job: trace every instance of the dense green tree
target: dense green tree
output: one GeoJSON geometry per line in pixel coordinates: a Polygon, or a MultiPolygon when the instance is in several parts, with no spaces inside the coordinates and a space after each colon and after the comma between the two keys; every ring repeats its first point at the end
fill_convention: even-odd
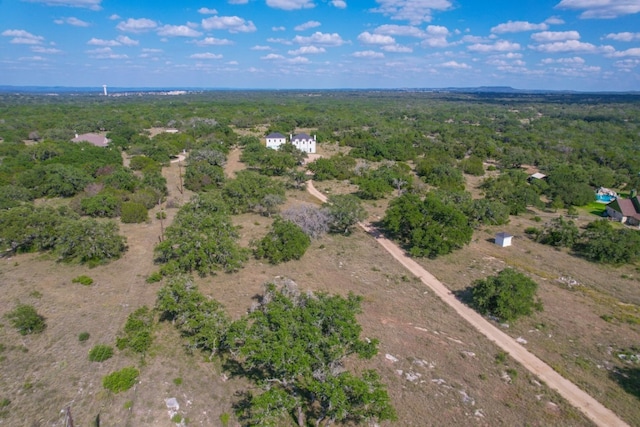
{"type": "Polygon", "coordinates": [[[95,195],[82,198],[80,202],[80,206],[83,214],[95,217],[101,217],[112,218],[120,215],[122,203],[122,199],[112,191],[103,191],[95,195]]]}
{"type": "Polygon", "coordinates": [[[24,187],[32,191],[36,197],[69,197],[73,196],[82,190],[88,184],[92,181],[91,177],[79,168],[56,163],[37,166],[25,172],[18,176],[18,183],[24,187]]]}
{"type": "Polygon", "coordinates": [[[153,312],[146,306],[141,306],[129,315],[122,332],[116,340],[116,346],[121,350],[128,348],[134,352],[143,354],[147,352],[151,346],[152,342],[152,331],[154,316],[153,312]]]}
{"type": "Polygon", "coordinates": [[[478,228],[481,225],[501,225],[509,222],[509,208],[500,202],[486,199],[475,199],[464,205],[462,208],[470,223],[474,228],[478,228]]]}
{"type": "Polygon", "coordinates": [[[280,182],[262,175],[254,171],[244,170],[237,173],[234,179],[227,180],[222,190],[223,197],[228,204],[233,213],[244,213],[253,210],[257,207],[261,209],[261,204],[266,196],[271,194],[283,197],[285,194],[284,185],[280,182]]]}
{"type": "Polygon", "coordinates": [[[375,373],[367,371],[360,377],[344,371],[343,363],[350,354],[369,359],[377,353],[377,340],[364,341],[359,338],[361,328],[354,316],[360,312],[360,298],[350,294],[348,298],[323,294],[302,294],[290,285],[281,289],[270,283],[259,305],[247,317],[232,324],[227,338],[230,348],[230,356],[265,390],[260,395],[250,395],[242,418],[251,425],[271,425],[278,422],[284,414],[289,414],[301,427],[314,420],[318,424],[329,425],[338,422],[359,422],[367,420],[392,420],[397,417],[384,387],[375,373]]]}
{"type": "Polygon", "coordinates": [[[356,160],[352,157],[341,154],[337,154],[329,158],[319,158],[307,165],[307,168],[314,173],[314,179],[319,181],[332,179],[343,180],[351,178],[353,175],[356,164],[356,160]]]}
{"type": "Polygon", "coordinates": [[[356,224],[366,218],[367,213],[360,200],[355,196],[348,194],[343,195],[333,195],[329,196],[328,201],[322,206],[328,211],[330,218],[329,226],[332,231],[337,233],[341,233],[346,235],[351,233],[356,224]]]}
{"type": "Polygon", "coordinates": [[[171,279],[167,285],[160,289],[157,298],[156,307],[161,313],[161,320],[170,320],[187,340],[189,349],[206,351],[213,356],[222,348],[231,320],[220,303],[201,294],[191,278],[184,276],[178,276],[171,279]]]}
{"type": "Polygon", "coordinates": [[[238,237],[237,229],[233,224],[228,214],[226,204],[216,195],[204,195],[195,197],[181,208],[173,222],[165,231],[165,239],[155,247],[156,261],[162,264],[161,272],[166,275],[182,272],[185,273],[196,272],[202,276],[215,273],[220,270],[228,272],[238,270],[247,258],[246,250],[240,247],[236,241],[238,237]]]}
{"type": "Polygon", "coordinates": [[[276,218],[270,230],[265,237],[258,242],[254,253],[257,258],[264,258],[268,259],[270,263],[275,264],[301,258],[304,254],[309,246],[311,241],[310,237],[297,225],[292,222],[284,220],[280,218],[276,218]]]}
{"type": "Polygon", "coordinates": [[[55,248],[61,259],[65,261],[77,261],[81,263],[100,264],[108,262],[119,258],[126,249],[126,238],[118,234],[118,227],[116,223],[112,221],[104,222],[99,222],[93,219],[82,219],[74,221],[65,221],[59,228],[58,233],[58,237],[55,248]]]}
{"type": "Polygon", "coordinates": [[[509,207],[510,214],[515,215],[525,212],[528,206],[541,206],[540,198],[536,191],[527,181],[527,176],[523,171],[517,170],[508,170],[503,172],[497,177],[492,177],[485,179],[481,185],[487,199],[500,202],[509,207]]]}
{"type": "Polygon", "coordinates": [[[443,202],[435,193],[430,193],[422,200],[415,194],[407,193],[391,201],[385,215],[383,222],[385,229],[392,233],[406,247],[412,256],[427,256],[433,258],[439,255],[447,254],[469,243],[474,232],[466,216],[456,205],[443,202]]]}
{"type": "Polygon", "coordinates": [[[640,259],[640,232],[627,228],[616,229],[605,219],[595,221],[587,225],[586,229],[580,236],[572,248],[578,253],[591,261],[610,264],[634,263],[640,259]]]}
{"type": "Polygon", "coordinates": [[[460,162],[460,166],[463,172],[467,174],[478,176],[482,176],[485,174],[483,162],[481,158],[473,155],[464,159],[460,162]]]}
{"type": "Polygon", "coordinates": [[[572,247],[577,242],[580,232],[578,228],[573,221],[564,219],[563,217],[557,217],[548,222],[537,236],[536,240],[540,243],[558,247],[572,247]]]}
{"type": "Polygon", "coordinates": [[[475,281],[472,290],[472,301],[477,310],[484,314],[490,314],[504,321],[513,321],[519,317],[529,315],[535,310],[542,310],[542,304],[536,297],[537,283],[522,273],[507,267],[496,275],[475,281]]]}
{"type": "Polygon", "coordinates": [[[29,190],[23,187],[16,185],[12,185],[8,185],[0,186],[0,210],[9,209],[20,205],[31,200],[32,200],[33,196],[29,190]]]}
{"type": "Polygon", "coordinates": [[[68,222],[77,220],[77,215],[68,209],[57,210],[50,207],[36,207],[28,205],[0,211],[0,250],[12,253],[53,250],[56,246],[61,236],[60,228],[68,222]]]}
{"type": "Polygon", "coordinates": [[[137,202],[132,201],[122,202],[121,211],[121,221],[124,223],[140,223],[144,222],[148,220],[148,211],[146,207],[142,204],[137,202]]]}
{"type": "Polygon", "coordinates": [[[219,188],[224,184],[225,180],[224,171],[222,167],[218,165],[213,165],[205,160],[194,162],[191,159],[185,171],[184,180],[184,186],[188,189],[195,192],[206,191],[206,190],[219,188]]]}

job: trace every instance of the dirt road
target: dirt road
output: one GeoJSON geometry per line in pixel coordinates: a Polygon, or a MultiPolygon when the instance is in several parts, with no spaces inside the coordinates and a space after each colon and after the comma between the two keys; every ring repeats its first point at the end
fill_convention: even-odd
{"type": "MultiPolygon", "coordinates": [[[[624,426],[629,426],[615,414],[571,382],[560,375],[548,365],[476,312],[459,301],[448,288],[416,262],[407,256],[401,248],[391,241],[387,239],[376,229],[369,224],[362,223],[358,224],[368,233],[399,262],[433,291],[440,298],[476,329],[549,386],[560,394],[571,404],[577,408],[596,424],[603,427],[624,426]]],[[[311,179],[306,188],[310,194],[324,202],[328,201],[327,197],[315,188],[311,179]]]]}

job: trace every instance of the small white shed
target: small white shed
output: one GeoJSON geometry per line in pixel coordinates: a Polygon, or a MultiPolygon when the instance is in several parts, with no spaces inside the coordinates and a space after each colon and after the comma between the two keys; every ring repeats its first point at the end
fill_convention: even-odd
{"type": "Polygon", "coordinates": [[[495,244],[501,247],[507,247],[512,245],[512,240],[513,236],[505,232],[498,232],[495,237],[495,244]]]}

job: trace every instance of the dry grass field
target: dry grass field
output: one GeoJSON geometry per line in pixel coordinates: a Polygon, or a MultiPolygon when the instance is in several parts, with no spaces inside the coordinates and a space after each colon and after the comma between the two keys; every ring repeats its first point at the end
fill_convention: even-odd
{"type": "MultiPolygon", "coordinates": [[[[217,360],[200,353],[188,354],[172,325],[160,322],[154,330],[155,342],[146,358],[116,350],[114,357],[102,363],[88,361],[88,349],[97,344],[113,345],[129,314],[142,305],[153,306],[161,283],[147,284],[144,279],[158,267],[153,265],[153,248],[161,231],[153,212],[149,224],[120,225],[121,233],[127,236],[129,249],[122,259],[97,268],[60,264],[47,255],[29,254],[0,259],[0,316],[12,309],[17,302],[32,304],[47,318],[47,329],[40,335],[22,337],[2,317],[0,331],[0,398],[11,402],[0,409],[0,426],[64,426],[63,408],[70,406],[76,426],[93,426],[98,415],[102,426],[176,426],[165,399],[176,398],[185,425],[218,426],[233,410],[234,392],[254,387],[240,379],[227,376],[217,360]],[[116,395],[102,388],[102,376],[126,366],[137,366],[141,373],[137,386],[116,395]],[[82,273],[95,279],[91,287],[71,282],[82,273]],[[79,332],[90,332],[88,341],[78,341],[79,332]]],[[[293,279],[301,289],[343,294],[350,292],[364,296],[360,317],[364,336],[380,339],[379,354],[369,361],[350,360],[352,369],[374,368],[380,372],[399,415],[398,426],[590,426],[590,421],[469,326],[359,229],[352,236],[329,235],[315,241],[301,260],[274,266],[251,259],[240,272],[195,279],[200,291],[222,302],[234,319],[245,313],[265,283],[281,275],[293,279]]],[[[476,232],[471,245],[444,258],[419,262],[453,290],[463,290],[474,281],[510,265],[527,273],[538,282],[545,310],[504,328],[508,334],[526,339],[526,347],[623,417],[629,424],[640,425],[639,398],[624,391],[612,377],[615,367],[622,366],[614,351],[640,343],[637,324],[627,323],[640,301],[639,272],[629,267],[613,268],[599,267],[565,253],[528,241],[522,230],[533,224],[534,213],[513,219],[509,225],[499,228],[515,235],[513,247],[499,248],[490,241],[498,229],[486,228],[476,232]],[[570,286],[561,277],[574,279],[579,285],[570,286]]],[[[272,219],[248,214],[234,217],[244,246],[265,234],[272,219]]],[[[164,169],[172,199],[182,204],[190,195],[178,193],[178,164],[164,169]]],[[[287,205],[318,202],[303,191],[289,192],[287,205]]],[[[353,191],[353,187],[340,183],[321,183],[317,187],[335,193],[353,191]]],[[[385,203],[368,204],[373,219],[383,214],[385,203]]],[[[228,166],[229,175],[243,167],[232,154],[228,166]]],[[[168,209],[168,223],[177,209],[168,209]]],[[[230,426],[238,425],[231,416],[230,426]]]]}

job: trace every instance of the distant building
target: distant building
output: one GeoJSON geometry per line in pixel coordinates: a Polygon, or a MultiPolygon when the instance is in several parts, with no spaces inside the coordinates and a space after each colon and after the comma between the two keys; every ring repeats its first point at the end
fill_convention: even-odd
{"type": "MultiPolygon", "coordinates": [[[[305,133],[301,133],[295,135],[289,134],[289,142],[295,146],[299,150],[306,153],[316,153],[316,139],[315,134],[313,137],[305,133]]],[[[266,147],[277,150],[284,144],[288,142],[285,136],[276,132],[277,133],[272,133],[266,136],[266,147]]]]}
{"type": "Polygon", "coordinates": [[[266,136],[266,147],[269,148],[273,149],[278,150],[280,146],[286,143],[286,138],[285,136],[281,134],[276,132],[277,133],[272,133],[266,136]]]}
{"type": "Polygon", "coordinates": [[[531,174],[528,178],[528,182],[530,182],[530,183],[535,180],[545,180],[547,177],[547,175],[537,172],[538,173],[531,174]]]}
{"type": "Polygon", "coordinates": [[[71,142],[88,142],[95,146],[100,147],[107,147],[110,140],[104,136],[94,133],[88,133],[79,135],[77,133],[71,142]]]}
{"type": "Polygon", "coordinates": [[[511,246],[513,236],[505,232],[498,232],[495,237],[495,244],[501,247],[506,247],[511,246]]]}
{"type": "Polygon", "coordinates": [[[628,199],[618,198],[606,205],[606,212],[608,216],[622,223],[633,226],[640,226],[640,196],[636,196],[628,199]]]}
{"type": "Polygon", "coordinates": [[[294,135],[290,135],[290,140],[293,145],[301,151],[307,153],[316,153],[316,139],[315,134],[312,138],[310,135],[303,133],[294,135]]]}

